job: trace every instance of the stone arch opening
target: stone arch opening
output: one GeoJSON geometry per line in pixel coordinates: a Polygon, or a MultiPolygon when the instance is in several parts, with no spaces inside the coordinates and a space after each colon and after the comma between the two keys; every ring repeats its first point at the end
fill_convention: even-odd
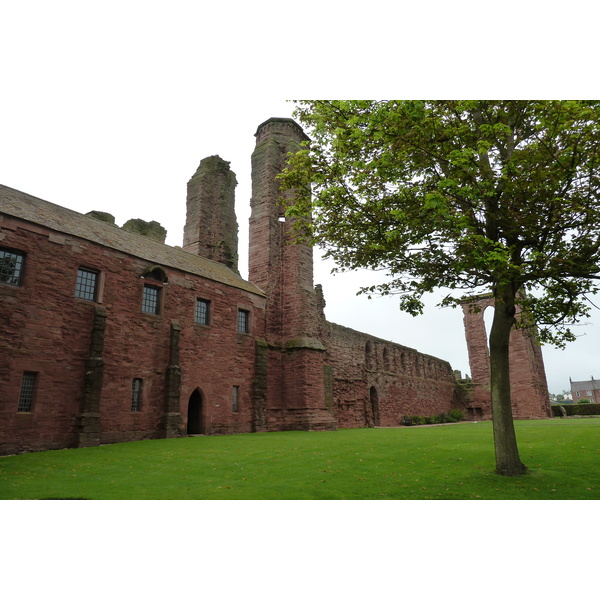
{"type": "Polygon", "coordinates": [[[371,386],[369,393],[371,409],[373,417],[373,426],[380,426],[380,415],[378,394],[376,388],[373,386],[371,386]]]}
{"type": "Polygon", "coordinates": [[[187,434],[189,435],[205,433],[204,414],[204,398],[202,393],[199,388],[196,388],[189,398],[187,416],[187,434]]]}

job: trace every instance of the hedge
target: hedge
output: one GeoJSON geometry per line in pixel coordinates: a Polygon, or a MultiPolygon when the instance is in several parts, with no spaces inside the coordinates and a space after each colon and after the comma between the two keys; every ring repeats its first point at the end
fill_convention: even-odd
{"type": "MultiPolygon", "coordinates": [[[[600,404],[589,403],[591,404],[565,404],[561,405],[564,409],[568,417],[569,416],[581,416],[600,415],[600,404]]],[[[562,412],[558,405],[551,405],[552,410],[554,417],[562,417],[562,412]]]]}

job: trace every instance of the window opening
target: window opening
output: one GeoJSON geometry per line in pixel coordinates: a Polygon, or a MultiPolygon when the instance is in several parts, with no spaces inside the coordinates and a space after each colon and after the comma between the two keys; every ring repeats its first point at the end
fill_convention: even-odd
{"type": "Polygon", "coordinates": [[[237,413],[238,411],[238,404],[239,390],[239,386],[233,386],[232,391],[232,412],[237,413]]]}
{"type": "Polygon", "coordinates": [[[140,378],[134,378],[132,384],[132,391],[131,412],[139,412],[141,408],[142,384],[143,380],[140,378]]]}
{"type": "Polygon", "coordinates": [[[23,376],[18,406],[17,412],[31,412],[33,402],[37,373],[29,372],[25,372],[23,376]]]}
{"type": "Polygon", "coordinates": [[[79,267],[77,274],[75,293],[75,297],[83,300],[94,301],[96,300],[98,278],[99,272],[79,267]]]}
{"type": "Polygon", "coordinates": [[[142,311],[146,313],[153,314],[159,314],[159,288],[152,286],[148,285],[144,285],[143,290],[142,307],[142,311]]]}
{"type": "Polygon", "coordinates": [[[17,252],[0,249],[0,283],[4,283],[10,285],[17,286],[21,285],[24,261],[25,255],[17,252]]]}
{"type": "Polygon", "coordinates": [[[196,303],[195,314],[195,323],[203,325],[209,325],[209,308],[210,302],[206,300],[197,299],[196,303]]]}
{"type": "Polygon", "coordinates": [[[240,309],[238,311],[238,318],[237,331],[240,333],[249,333],[249,311],[240,309]]]}

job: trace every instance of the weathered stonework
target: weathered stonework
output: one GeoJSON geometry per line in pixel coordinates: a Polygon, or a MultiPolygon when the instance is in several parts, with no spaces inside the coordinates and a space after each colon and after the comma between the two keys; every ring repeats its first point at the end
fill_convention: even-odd
{"type": "Polygon", "coordinates": [[[86,216],[100,220],[115,225],[115,219],[113,215],[109,213],[101,211],[94,211],[96,210],[86,213],[86,216]]]}
{"type": "Polygon", "coordinates": [[[122,228],[123,230],[141,235],[157,241],[164,244],[166,238],[167,232],[165,228],[155,221],[147,222],[141,219],[131,219],[123,224],[122,228]]]}
{"type": "MultiPolygon", "coordinates": [[[[520,329],[513,329],[510,336],[510,346],[509,350],[512,410],[514,418],[539,418],[552,416],[545,372],[540,345],[534,330],[520,329]]],[[[471,374],[470,397],[466,405],[471,418],[491,419],[490,372],[489,350],[484,318],[485,310],[494,306],[494,301],[492,295],[482,295],[475,299],[468,299],[463,305],[464,321],[471,374]]]]}
{"type": "Polygon", "coordinates": [[[336,427],[335,419],[326,406],[324,368],[325,347],[319,337],[321,316],[318,309],[318,298],[313,283],[313,262],[312,247],[290,243],[293,221],[284,217],[284,209],[280,204],[279,185],[275,178],[285,165],[288,152],[299,149],[300,142],[307,138],[299,126],[290,119],[270,119],[258,127],[256,134],[256,146],[252,156],[252,189],[250,231],[249,279],[266,292],[266,337],[272,357],[268,367],[269,397],[277,408],[277,415],[272,409],[268,427],[278,429],[332,429],[336,427]]]}
{"type": "Polygon", "coordinates": [[[104,307],[96,306],[92,323],[92,335],[90,347],[90,353],[85,364],[83,380],[83,391],[81,401],[81,412],[77,421],[78,447],[98,445],[102,428],[101,424],[100,403],[103,381],[104,364],[103,357],[104,343],[107,313],[104,307]]]}
{"type": "Polygon", "coordinates": [[[458,407],[452,370],[448,362],[418,352],[413,349],[376,338],[330,322],[327,343],[329,360],[333,374],[333,394],[335,414],[340,427],[398,426],[404,415],[431,415],[448,412],[453,408],[458,407]]]}
{"type": "MultiPolygon", "coordinates": [[[[85,216],[0,185],[0,248],[23,256],[22,277],[18,284],[0,283],[0,454],[186,435],[400,425],[403,415],[434,415],[456,406],[470,408],[472,418],[488,418],[485,332],[481,340],[481,323],[470,319],[473,386],[457,386],[448,362],[326,321],[322,288],[313,285],[312,248],[290,242],[293,222],[285,218],[275,177],[285,165],[286,155],[307,137],[292,119],[270,119],[258,127],[252,162],[252,192],[250,225],[249,282],[237,274],[237,225],[234,212],[235,176],[220,157],[205,158],[188,185],[187,216],[183,250],[124,230],[109,222],[85,216]],[[74,297],[79,268],[97,273],[97,288],[92,300],[74,297]],[[17,410],[24,373],[37,375],[32,406],[27,412],[17,410]],[[158,296],[156,312],[141,310],[147,286],[158,296]],[[205,317],[196,319],[196,308],[201,305],[207,310],[205,317]],[[240,314],[249,320],[247,329],[237,325],[240,314]]],[[[513,346],[515,416],[546,417],[545,382],[539,349],[528,336],[518,335],[513,346]]]]}
{"type": "Polygon", "coordinates": [[[230,163],[217,156],[212,156],[202,160],[196,172],[188,182],[186,219],[183,244],[184,250],[224,264],[236,272],[238,271],[238,226],[235,211],[235,188],[237,184],[236,177],[229,167],[230,163]]]}

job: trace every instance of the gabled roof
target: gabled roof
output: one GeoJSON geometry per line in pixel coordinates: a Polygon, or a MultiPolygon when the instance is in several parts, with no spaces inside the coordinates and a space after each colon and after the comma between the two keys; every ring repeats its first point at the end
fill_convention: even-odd
{"type": "Polygon", "coordinates": [[[17,218],[43,226],[57,232],[66,234],[99,244],[151,262],[155,264],[173,268],[256,294],[264,296],[264,292],[253,284],[245,280],[223,264],[189,253],[181,249],[172,247],[143,236],[123,230],[116,226],[79,213],[0,184],[0,212],[17,218]]]}
{"type": "Polygon", "coordinates": [[[571,381],[571,391],[589,391],[596,390],[600,389],[600,380],[592,379],[585,381],[571,381]]]}

